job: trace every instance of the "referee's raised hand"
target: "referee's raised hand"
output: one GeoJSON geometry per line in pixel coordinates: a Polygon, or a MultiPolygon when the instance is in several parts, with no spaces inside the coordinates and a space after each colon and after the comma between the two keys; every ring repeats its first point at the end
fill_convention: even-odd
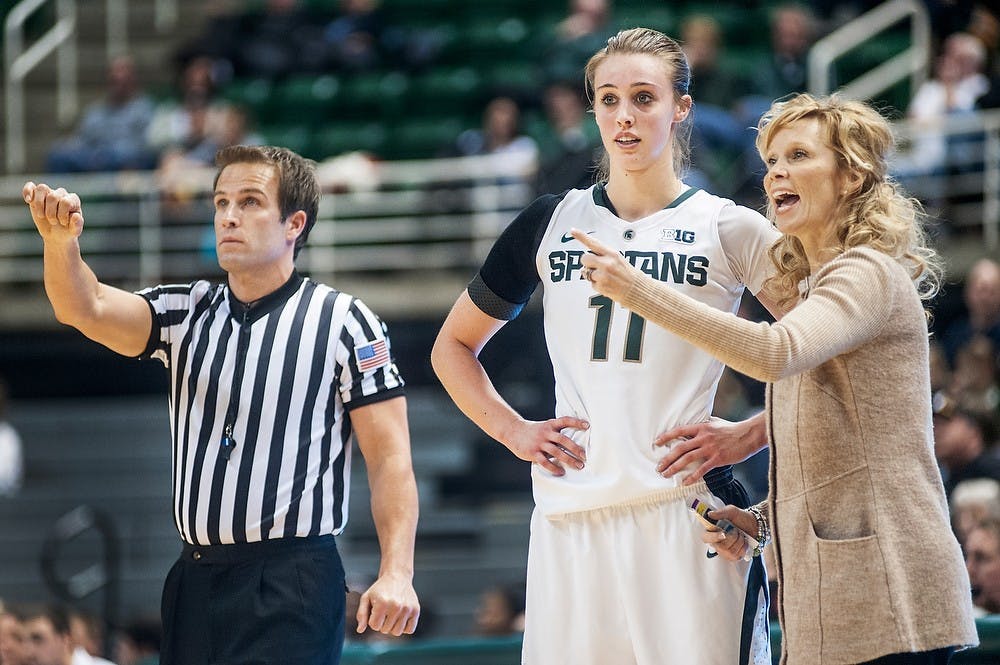
{"type": "Polygon", "coordinates": [[[68,192],[63,188],[53,189],[44,183],[38,184],[29,181],[22,188],[22,197],[28,206],[35,224],[42,238],[47,242],[51,240],[73,240],[81,235],[84,224],[81,200],[77,194],[68,192]]]}

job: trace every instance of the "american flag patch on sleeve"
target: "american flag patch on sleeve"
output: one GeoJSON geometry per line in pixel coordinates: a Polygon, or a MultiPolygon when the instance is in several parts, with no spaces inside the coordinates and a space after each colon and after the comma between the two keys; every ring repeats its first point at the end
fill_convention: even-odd
{"type": "Polygon", "coordinates": [[[365,372],[385,366],[390,363],[390,358],[388,348],[385,340],[383,339],[371,343],[367,345],[355,348],[355,356],[359,372],[365,372]]]}

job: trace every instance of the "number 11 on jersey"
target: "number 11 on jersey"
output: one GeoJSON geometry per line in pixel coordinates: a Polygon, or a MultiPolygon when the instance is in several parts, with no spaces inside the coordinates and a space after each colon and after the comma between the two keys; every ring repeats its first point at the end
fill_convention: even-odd
{"type": "MultiPolygon", "coordinates": [[[[601,295],[594,295],[589,300],[589,307],[596,310],[595,319],[595,327],[592,342],[591,361],[607,361],[611,322],[615,303],[608,297],[601,295]]],[[[627,362],[641,362],[641,357],[645,324],[645,319],[633,312],[629,312],[629,319],[627,328],[623,360],[627,362]]]]}

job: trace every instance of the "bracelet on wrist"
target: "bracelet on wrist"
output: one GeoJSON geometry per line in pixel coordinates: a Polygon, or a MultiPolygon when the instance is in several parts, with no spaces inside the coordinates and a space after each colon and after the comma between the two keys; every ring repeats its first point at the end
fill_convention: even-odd
{"type": "Polygon", "coordinates": [[[750,506],[747,510],[755,517],[757,524],[757,530],[756,539],[757,543],[752,552],[752,556],[756,557],[761,555],[763,548],[767,545],[771,538],[770,530],[763,512],[756,506],[750,506]]]}

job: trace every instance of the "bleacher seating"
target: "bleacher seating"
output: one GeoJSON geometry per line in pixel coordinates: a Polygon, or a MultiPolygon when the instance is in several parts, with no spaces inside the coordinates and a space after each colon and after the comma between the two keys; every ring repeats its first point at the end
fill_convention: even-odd
{"type": "MultiPolygon", "coordinates": [[[[431,33],[439,50],[431,64],[413,72],[408,62],[391,62],[374,71],[358,73],[343,72],[298,76],[276,83],[260,79],[234,79],[223,94],[250,107],[265,138],[304,151],[317,160],[351,150],[364,150],[386,159],[427,158],[442,154],[464,129],[478,126],[481,110],[490,97],[503,93],[515,96],[529,114],[540,109],[540,94],[544,81],[540,58],[543,46],[551,42],[555,24],[566,15],[566,0],[493,0],[471,3],[460,0],[385,0],[382,5],[387,25],[431,33]],[[386,132],[358,131],[366,121],[388,125],[386,132]]],[[[767,12],[772,2],[750,9],[738,4],[711,4],[698,0],[665,4],[628,0],[616,1],[611,30],[642,25],[674,33],[685,15],[705,12],[720,21],[729,50],[724,59],[731,66],[747,70],[768,47],[767,12]]],[[[319,10],[324,3],[312,3],[319,10]]]]}

